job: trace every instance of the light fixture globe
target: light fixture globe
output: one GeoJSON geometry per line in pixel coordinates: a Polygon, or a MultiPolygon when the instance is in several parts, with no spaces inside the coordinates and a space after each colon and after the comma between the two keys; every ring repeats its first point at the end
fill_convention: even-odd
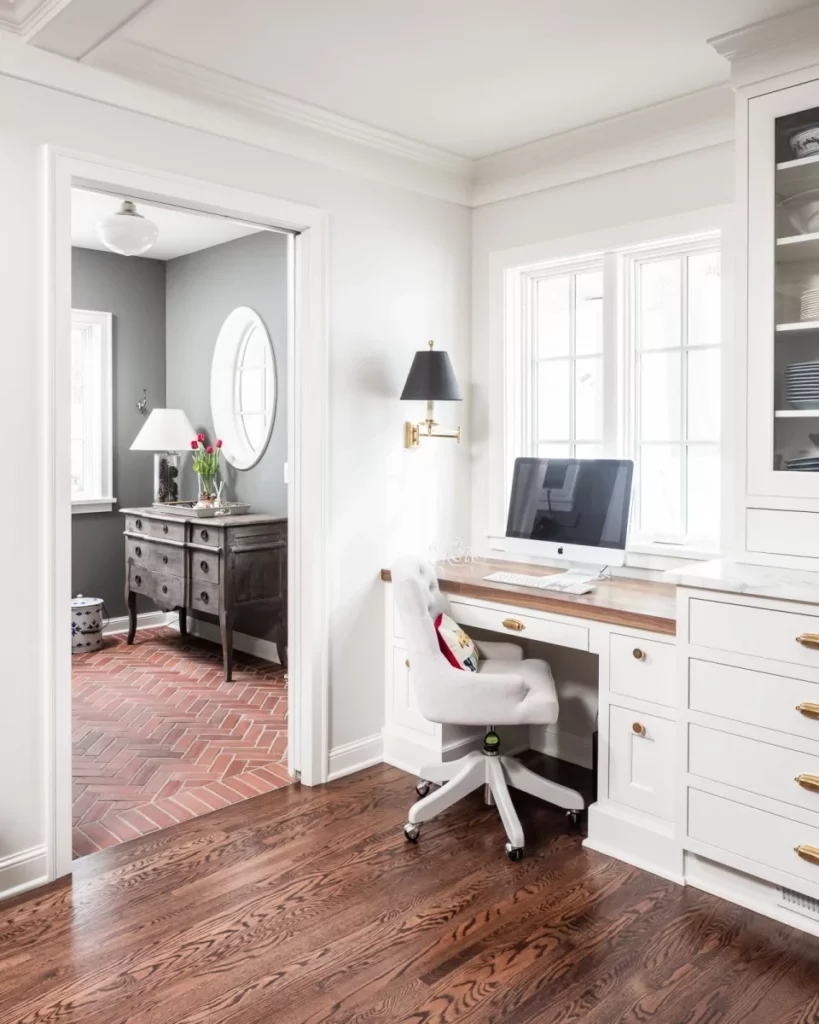
{"type": "Polygon", "coordinates": [[[100,239],[107,249],[122,255],[141,255],[150,249],[156,242],[158,235],[158,226],[137,212],[135,203],[125,200],[116,213],[108,215],[97,222],[97,228],[100,239]]]}

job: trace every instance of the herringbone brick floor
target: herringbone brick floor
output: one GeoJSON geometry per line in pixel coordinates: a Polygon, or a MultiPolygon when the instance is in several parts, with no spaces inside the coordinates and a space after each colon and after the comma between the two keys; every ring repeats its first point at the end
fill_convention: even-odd
{"type": "Polygon", "coordinates": [[[233,682],[224,683],[220,648],[203,640],[181,637],[175,630],[164,628],[138,630],[135,644],[129,647],[122,636],[108,637],[104,649],[72,657],[73,728],[73,840],[75,858],[288,784],[290,780],[286,770],[287,740],[287,687],[284,668],[237,653],[233,682]]]}

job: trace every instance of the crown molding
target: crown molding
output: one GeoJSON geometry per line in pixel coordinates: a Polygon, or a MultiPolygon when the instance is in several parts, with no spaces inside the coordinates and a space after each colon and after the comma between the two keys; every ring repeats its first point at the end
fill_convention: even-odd
{"type": "Polygon", "coordinates": [[[816,65],[819,46],[819,4],[814,3],[777,16],[747,25],[709,39],[708,43],[731,64],[731,83],[736,89],[805,67],[816,65]]]}
{"type": "Polygon", "coordinates": [[[0,0],[0,28],[18,35],[26,36],[42,22],[49,19],[73,1],[71,0],[0,0]]]}
{"type": "Polygon", "coordinates": [[[609,173],[733,141],[734,137],[734,100],[731,88],[727,84],[677,98],[476,160],[472,205],[478,206],[609,173]]]}
{"type": "Polygon", "coordinates": [[[268,121],[284,121],[327,135],[372,148],[471,180],[473,160],[334,112],[164,53],[154,48],[126,40],[110,39],[87,56],[83,62],[98,68],[138,79],[149,84],[229,107],[268,121]]]}

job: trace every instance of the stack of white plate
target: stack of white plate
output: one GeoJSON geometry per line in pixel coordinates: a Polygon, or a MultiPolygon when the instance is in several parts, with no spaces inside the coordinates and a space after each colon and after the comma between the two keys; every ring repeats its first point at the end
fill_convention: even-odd
{"type": "Polygon", "coordinates": [[[785,461],[786,469],[792,471],[815,472],[819,472],[819,456],[814,455],[812,456],[804,456],[791,459],[785,461]]]}
{"type": "Polygon", "coordinates": [[[785,399],[797,408],[806,409],[819,409],[819,362],[798,363],[792,364],[786,367],[784,375],[785,379],[785,399]]]}
{"type": "Polygon", "coordinates": [[[800,308],[800,320],[812,320],[819,319],[819,288],[814,288],[804,292],[801,297],[800,308]]]}

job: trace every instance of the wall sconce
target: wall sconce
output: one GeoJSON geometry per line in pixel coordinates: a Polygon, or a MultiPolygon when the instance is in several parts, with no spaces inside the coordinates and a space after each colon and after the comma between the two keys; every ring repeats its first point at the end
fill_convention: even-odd
{"type": "Polygon", "coordinates": [[[143,389],[143,397],[137,401],[136,406],[138,411],[141,415],[145,415],[147,411],[147,389],[143,389]]]}
{"type": "Polygon", "coordinates": [[[422,437],[452,438],[460,442],[460,426],[454,430],[438,430],[438,425],[434,420],[433,401],[462,401],[462,395],[447,352],[433,350],[434,342],[430,340],[428,351],[416,351],[400,400],[424,400],[427,404],[427,418],[421,422],[406,422],[404,446],[409,449],[418,448],[422,437]]]}

